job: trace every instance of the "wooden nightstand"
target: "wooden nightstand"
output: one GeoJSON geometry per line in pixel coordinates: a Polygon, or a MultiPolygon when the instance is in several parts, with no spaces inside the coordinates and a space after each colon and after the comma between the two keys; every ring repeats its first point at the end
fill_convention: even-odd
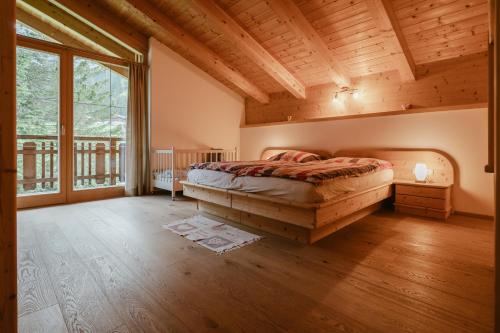
{"type": "Polygon", "coordinates": [[[451,198],[451,191],[453,184],[425,183],[419,183],[408,181],[395,181],[396,190],[395,207],[397,212],[405,213],[428,217],[442,219],[446,220],[450,215],[452,211],[451,198]]]}

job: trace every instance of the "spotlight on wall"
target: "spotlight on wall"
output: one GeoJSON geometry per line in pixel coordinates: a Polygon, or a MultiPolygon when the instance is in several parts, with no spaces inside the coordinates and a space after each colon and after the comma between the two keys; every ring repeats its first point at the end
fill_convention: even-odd
{"type": "Polygon", "coordinates": [[[339,99],[341,94],[348,94],[352,96],[355,99],[359,98],[360,96],[361,95],[359,90],[354,88],[346,87],[341,87],[341,89],[335,92],[334,95],[334,100],[338,100],[339,99]]]}
{"type": "Polygon", "coordinates": [[[338,106],[340,106],[342,104],[342,100],[338,93],[336,93],[338,92],[334,93],[334,95],[332,99],[332,104],[338,106]]]}

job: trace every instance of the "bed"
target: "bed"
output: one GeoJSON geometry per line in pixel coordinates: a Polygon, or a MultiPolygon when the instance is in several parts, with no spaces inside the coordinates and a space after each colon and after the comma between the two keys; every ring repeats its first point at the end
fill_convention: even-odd
{"type": "MultiPolygon", "coordinates": [[[[376,159],[387,163],[381,167],[359,173],[351,177],[336,177],[335,181],[313,183],[298,179],[274,177],[261,177],[266,171],[266,162],[247,170],[236,162],[231,165],[232,170],[240,173],[222,172],[215,167],[195,168],[189,171],[186,180],[182,182],[185,195],[198,199],[199,210],[301,242],[310,244],[378,210],[385,201],[392,197],[394,180],[413,180],[412,169],[416,162],[425,162],[432,167],[434,180],[445,178],[453,180],[453,167],[447,157],[439,152],[428,150],[419,150],[387,149],[385,150],[365,150],[343,151],[333,154],[323,153],[322,158],[329,161],[307,162],[316,168],[323,163],[327,164],[338,159],[376,159]],[[256,177],[255,170],[262,173],[256,177]]],[[[261,156],[261,160],[266,160],[273,156],[283,153],[291,149],[265,149],[261,156]]],[[[279,174],[279,166],[274,166],[273,172],[279,174]]],[[[303,170],[298,168],[298,174],[303,175],[303,170]]]]}
{"type": "Polygon", "coordinates": [[[175,200],[176,192],[183,190],[181,181],[185,180],[191,164],[199,162],[214,161],[233,161],[237,159],[237,149],[177,149],[172,147],[167,149],[158,149],[153,151],[151,159],[152,171],[152,181],[153,189],[160,189],[170,191],[172,200],[175,200]]]}

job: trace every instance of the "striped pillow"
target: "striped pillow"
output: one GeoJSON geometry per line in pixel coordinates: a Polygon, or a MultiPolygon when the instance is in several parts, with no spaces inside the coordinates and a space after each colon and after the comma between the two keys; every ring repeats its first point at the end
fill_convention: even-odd
{"type": "Polygon", "coordinates": [[[321,160],[321,156],[317,154],[307,152],[292,150],[290,150],[270,157],[269,156],[268,160],[273,161],[287,161],[301,163],[310,162],[312,161],[321,160]]]}

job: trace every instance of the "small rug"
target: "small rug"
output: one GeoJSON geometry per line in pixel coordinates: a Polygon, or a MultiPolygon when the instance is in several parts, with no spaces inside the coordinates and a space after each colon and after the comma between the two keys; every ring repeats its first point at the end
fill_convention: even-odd
{"type": "Polygon", "coordinates": [[[190,218],[163,225],[164,228],[195,242],[202,246],[211,250],[219,254],[233,250],[252,243],[262,238],[261,236],[250,233],[220,222],[213,220],[201,215],[197,215],[190,218]]]}

